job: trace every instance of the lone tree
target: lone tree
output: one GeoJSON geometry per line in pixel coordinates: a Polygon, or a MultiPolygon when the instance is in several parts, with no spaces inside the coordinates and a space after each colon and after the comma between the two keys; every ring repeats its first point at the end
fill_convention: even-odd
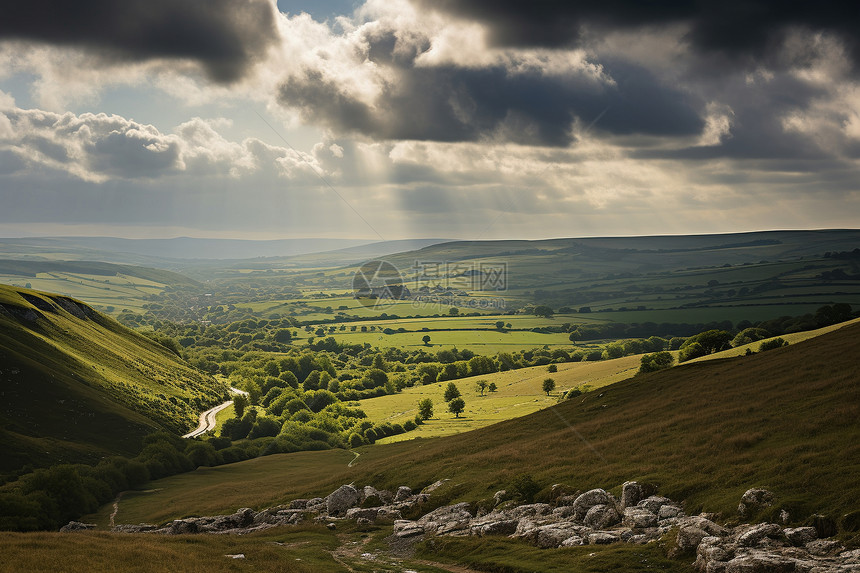
{"type": "Polygon", "coordinates": [[[495,327],[499,330],[502,330],[505,326],[505,322],[500,320],[495,323],[495,327]]]}
{"type": "Polygon", "coordinates": [[[444,393],[444,399],[446,402],[450,402],[455,399],[460,397],[461,393],[457,387],[453,382],[449,382],[444,393]]]}
{"type": "Polygon", "coordinates": [[[548,367],[547,371],[551,373],[554,373],[558,371],[557,365],[555,364],[550,364],[548,367]]]}
{"type": "Polygon", "coordinates": [[[546,305],[539,305],[534,308],[533,313],[535,316],[549,318],[553,316],[554,312],[552,308],[546,305]]]}
{"type": "Polygon", "coordinates": [[[234,397],[233,404],[235,415],[235,417],[241,419],[243,416],[246,408],[249,404],[249,398],[244,394],[239,394],[234,397]]]}
{"type": "Polygon", "coordinates": [[[550,392],[554,390],[556,385],[554,379],[548,378],[543,381],[542,388],[545,393],[549,396],[550,392]]]}
{"type": "Polygon", "coordinates": [[[488,388],[488,392],[494,392],[497,390],[497,386],[495,382],[490,382],[488,388]]]}
{"type": "Polygon", "coordinates": [[[429,335],[424,335],[422,338],[422,340],[424,344],[429,346],[429,345],[431,338],[429,335]]]}
{"type": "Polygon", "coordinates": [[[485,391],[488,386],[488,383],[484,380],[479,380],[476,384],[477,388],[480,393],[481,396],[483,396],[485,391]]]}
{"type": "Polygon", "coordinates": [[[464,399],[458,397],[450,401],[448,405],[448,408],[450,412],[455,414],[455,418],[459,418],[459,414],[463,412],[465,405],[464,399]]]}
{"type": "Polygon", "coordinates": [[[425,398],[420,400],[418,404],[418,416],[423,420],[427,420],[431,418],[433,414],[433,401],[429,398],[425,398]]]}

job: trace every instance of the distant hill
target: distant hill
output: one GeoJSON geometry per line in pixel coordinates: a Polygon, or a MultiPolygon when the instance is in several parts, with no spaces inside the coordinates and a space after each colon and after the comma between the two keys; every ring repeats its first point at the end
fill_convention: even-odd
{"type": "Polygon", "coordinates": [[[0,258],[52,259],[57,258],[73,260],[101,260],[118,263],[145,264],[181,259],[239,259],[265,257],[284,257],[339,249],[367,244],[373,241],[354,239],[330,239],[326,238],[265,240],[224,239],[180,237],[167,239],[131,239],[111,237],[34,237],[30,238],[0,238],[0,258]]]}
{"type": "Polygon", "coordinates": [[[43,261],[35,261],[4,259],[0,259],[0,275],[13,275],[25,277],[34,277],[40,273],[59,272],[110,277],[120,275],[125,275],[167,285],[178,286],[199,286],[198,282],[175,272],[145,267],[89,261],[65,261],[61,260],[43,261]]]}
{"type": "Polygon", "coordinates": [[[98,313],[84,303],[59,295],[0,285],[0,441],[3,445],[3,454],[0,458],[0,473],[14,471],[26,465],[41,466],[61,462],[94,461],[108,454],[135,454],[143,435],[159,428],[181,433],[196,424],[198,412],[225,396],[224,388],[212,378],[191,368],[170,350],[98,313]]]}

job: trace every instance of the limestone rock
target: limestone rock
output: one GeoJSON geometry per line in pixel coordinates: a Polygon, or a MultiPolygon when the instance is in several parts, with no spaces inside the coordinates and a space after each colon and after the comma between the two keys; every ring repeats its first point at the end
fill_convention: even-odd
{"type": "Polygon", "coordinates": [[[794,573],[797,571],[796,564],[796,560],[778,555],[761,554],[757,553],[755,554],[749,554],[736,557],[727,563],[725,569],[725,573],[794,573]]]}
{"type": "Polygon", "coordinates": [[[799,527],[797,528],[787,528],[783,530],[783,532],[787,539],[795,546],[803,546],[807,543],[813,541],[818,537],[814,527],[799,527]]]}
{"type": "Polygon", "coordinates": [[[703,539],[709,536],[706,531],[694,525],[685,525],[679,529],[676,540],[676,545],[679,552],[684,553],[696,550],[703,539]]]}
{"type": "Polygon", "coordinates": [[[340,516],[345,515],[346,511],[351,508],[357,506],[360,502],[360,497],[359,493],[355,487],[351,485],[343,485],[328,496],[325,500],[327,513],[331,516],[340,516]]]}
{"type": "Polygon", "coordinates": [[[412,489],[406,486],[400,486],[398,488],[393,501],[398,502],[404,501],[413,495],[412,489]]]}
{"type": "Polygon", "coordinates": [[[535,542],[540,548],[554,548],[558,547],[566,540],[572,537],[577,537],[581,538],[589,532],[588,528],[570,523],[556,523],[538,527],[535,542]]]}
{"type": "Polygon", "coordinates": [[[621,518],[613,505],[595,505],[589,509],[583,520],[584,524],[594,529],[606,529],[621,522],[621,518]]]}
{"type": "Polygon", "coordinates": [[[620,537],[616,534],[610,532],[602,531],[598,531],[600,532],[595,532],[588,535],[588,540],[589,544],[594,545],[599,545],[615,543],[620,542],[620,537]]]}
{"type": "Polygon", "coordinates": [[[599,505],[614,505],[614,500],[604,489],[593,489],[582,494],[574,501],[575,519],[580,520],[584,519],[589,510],[593,507],[599,505]]]}
{"type": "Polygon", "coordinates": [[[448,479],[443,479],[437,481],[430,485],[424,488],[421,493],[425,494],[429,494],[433,492],[438,489],[450,480],[448,479]]]}
{"type": "Polygon", "coordinates": [[[766,523],[753,526],[737,535],[737,542],[740,546],[749,547],[754,546],[766,537],[770,537],[778,535],[782,533],[782,529],[779,525],[766,523]]]}
{"type": "Polygon", "coordinates": [[[471,525],[470,530],[471,534],[480,536],[495,535],[510,535],[515,533],[519,522],[517,519],[501,519],[499,520],[485,520],[471,525]]]}
{"type": "Polygon", "coordinates": [[[738,507],[738,514],[742,517],[746,518],[751,516],[765,508],[769,507],[773,504],[774,498],[773,493],[767,490],[759,488],[753,488],[746,491],[742,497],[738,507]]]}
{"type": "Polygon", "coordinates": [[[407,520],[397,520],[394,524],[394,535],[399,538],[409,537],[424,534],[424,530],[422,526],[413,521],[407,520]]]}
{"type": "Polygon", "coordinates": [[[664,505],[659,508],[658,519],[663,520],[670,519],[683,516],[684,513],[681,508],[673,505],[664,505]]]}
{"type": "Polygon", "coordinates": [[[67,525],[63,526],[59,531],[63,533],[76,532],[84,531],[93,530],[97,527],[96,524],[90,524],[84,523],[77,521],[70,521],[67,525]]]}
{"type": "Polygon", "coordinates": [[[639,507],[644,508],[656,515],[659,514],[661,508],[666,505],[674,505],[671,499],[660,496],[650,496],[636,504],[639,507]]]}
{"type": "Polygon", "coordinates": [[[656,488],[649,484],[644,484],[633,481],[627,481],[622,486],[621,507],[623,508],[634,507],[641,501],[654,493],[656,488]]]}
{"type": "Polygon", "coordinates": [[[628,507],[624,509],[624,516],[622,522],[625,526],[635,529],[643,529],[657,526],[658,516],[643,507],[628,507]]]}
{"type": "Polygon", "coordinates": [[[837,541],[826,539],[819,539],[809,542],[805,546],[806,550],[811,554],[817,556],[824,556],[835,555],[844,550],[844,547],[837,541]]]}
{"type": "Polygon", "coordinates": [[[552,508],[548,504],[540,503],[536,503],[532,504],[528,504],[519,506],[505,512],[513,518],[547,515],[552,512],[552,508]]]}

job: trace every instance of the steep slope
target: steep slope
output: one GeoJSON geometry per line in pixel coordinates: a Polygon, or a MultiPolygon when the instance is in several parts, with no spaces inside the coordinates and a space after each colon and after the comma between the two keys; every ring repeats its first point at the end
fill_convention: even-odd
{"type": "Polygon", "coordinates": [[[0,472],[13,471],[27,464],[42,465],[58,462],[94,460],[111,453],[132,453],[138,448],[141,436],[159,427],[180,433],[195,425],[199,411],[224,397],[224,388],[213,379],[192,369],[166,348],[98,313],[79,301],[58,295],[0,285],[0,439],[5,454],[0,459],[0,472]]]}

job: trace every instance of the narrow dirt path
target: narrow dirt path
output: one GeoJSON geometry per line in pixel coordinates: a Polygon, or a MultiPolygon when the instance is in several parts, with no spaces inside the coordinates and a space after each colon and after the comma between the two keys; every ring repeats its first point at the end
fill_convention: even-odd
{"type": "Polygon", "coordinates": [[[358,459],[360,455],[359,453],[352,451],[351,452],[354,456],[354,458],[348,463],[348,467],[353,467],[354,464],[358,459]]]}
{"type": "Polygon", "coordinates": [[[109,519],[109,525],[112,529],[115,525],[115,519],[118,513],[119,508],[119,504],[125,492],[120,492],[117,496],[113,503],[113,509],[111,513],[109,519]]]}

